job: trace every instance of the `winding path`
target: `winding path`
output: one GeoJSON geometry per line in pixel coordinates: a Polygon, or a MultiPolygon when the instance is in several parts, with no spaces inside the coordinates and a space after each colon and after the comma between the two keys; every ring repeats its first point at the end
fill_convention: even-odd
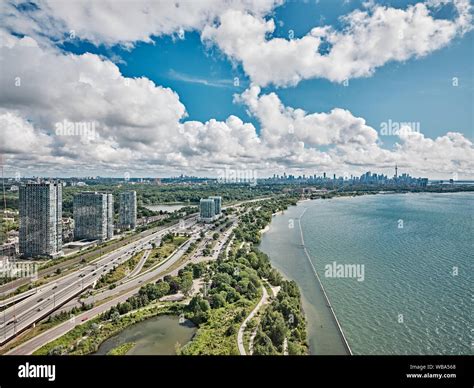
{"type": "Polygon", "coordinates": [[[239,329],[237,338],[238,346],[239,351],[240,355],[247,355],[243,342],[243,336],[247,323],[257,314],[259,310],[263,305],[267,303],[269,296],[267,291],[265,287],[262,285],[262,290],[263,292],[262,297],[256,306],[243,322],[239,329]]]}

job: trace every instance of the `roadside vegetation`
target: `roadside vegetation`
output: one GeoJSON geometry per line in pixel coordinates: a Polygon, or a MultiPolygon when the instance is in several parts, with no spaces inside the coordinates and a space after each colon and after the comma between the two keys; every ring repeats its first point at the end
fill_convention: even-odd
{"type": "Polygon", "coordinates": [[[114,348],[107,353],[107,355],[125,355],[129,351],[135,346],[135,343],[133,342],[129,342],[118,346],[115,348],[114,348]]]}
{"type": "Polygon", "coordinates": [[[144,253],[143,251],[142,251],[135,254],[129,259],[123,263],[114,267],[111,271],[107,273],[100,277],[97,283],[95,288],[99,289],[103,287],[112,285],[126,277],[130,273],[131,273],[138,264],[144,253]]]}
{"type": "Polygon", "coordinates": [[[101,315],[76,327],[64,335],[40,348],[32,354],[36,355],[80,355],[91,354],[97,351],[101,343],[112,336],[120,332],[129,326],[137,323],[154,316],[165,314],[178,314],[180,306],[170,303],[154,304],[145,309],[140,310],[129,314],[122,315],[115,313],[109,317],[101,315]]]}
{"type": "Polygon", "coordinates": [[[62,311],[59,313],[50,316],[46,319],[36,324],[35,327],[28,330],[22,333],[9,342],[0,349],[0,354],[4,354],[10,350],[20,345],[38,335],[72,318],[76,315],[88,310],[94,306],[91,304],[87,304],[83,303],[78,307],[74,307],[68,311],[62,311]]]}
{"type": "Polygon", "coordinates": [[[179,236],[172,233],[167,233],[162,239],[159,246],[153,248],[146,261],[143,267],[143,270],[149,269],[149,268],[154,266],[170,256],[176,249],[186,241],[190,238],[186,236],[179,236]]]}

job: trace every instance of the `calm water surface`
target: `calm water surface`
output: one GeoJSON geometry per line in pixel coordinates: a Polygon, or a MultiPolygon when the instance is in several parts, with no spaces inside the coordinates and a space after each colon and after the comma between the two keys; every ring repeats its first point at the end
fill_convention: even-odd
{"type": "Polygon", "coordinates": [[[308,334],[311,352],[315,354],[339,353],[335,338],[325,338],[321,325],[325,318],[318,305],[317,281],[301,251],[298,222],[302,213],[307,209],[301,221],[305,242],[313,264],[318,272],[353,352],[357,354],[472,354],[472,344],[473,310],[471,296],[473,289],[474,194],[470,193],[440,194],[421,194],[380,195],[324,200],[306,201],[273,218],[270,230],[262,238],[261,249],[269,255],[273,263],[287,277],[297,281],[303,293],[303,303],[308,320],[308,334]],[[365,278],[361,283],[354,278],[325,278],[325,265],[334,263],[341,264],[359,264],[364,266],[365,278]]]}
{"type": "Polygon", "coordinates": [[[115,336],[103,342],[96,353],[98,355],[104,355],[114,348],[123,344],[132,342],[136,344],[126,355],[176,355],[176,344],[178,343],[182,346],[189,342],[196,331],[196,327],[191,324],[190,320],[180,325],[178,317],[164,315],[151,318],[130,326],[115,336]]]}

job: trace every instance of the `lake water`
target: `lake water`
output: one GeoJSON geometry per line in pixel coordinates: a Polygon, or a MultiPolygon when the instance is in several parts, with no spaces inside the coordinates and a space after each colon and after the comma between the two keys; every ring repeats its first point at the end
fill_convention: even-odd
{"type": "Polygon", "coordinates": [[[111,350],[123,344],[132,342],[136,345],[126,353],[128,355],[176,355],[176,344],[179,343],[182,347],[191,340],[197,329],[189,320],[180,325],[178,317],[163,315],[147,319],[143,321],[128,327],[117,335],[108,339],[101,344],[98,350],[95,354],[100,355],[106,354],[111,350]]]}
{"type": "Polygon", "coordinates": [[[474,195],[470,193],[441,194],[421,193],[422,194],[379,195],[325,200],[305,201],[274,218],[270,229],[262,238],[261,249],[269,255],[273,264],[287,277],[296,280],[303,294],[303,304],[308,320],[308,338],[312,354],[340,354],[337,337],[326,338],[324,320],[328,318],[321,309],[316,279],[306,258],[302,253],[299,223],[300,221],[306,246],[354,354],[472,354],[471,330],[473,323],[471,294],[473,282],[474,195]],[[348,277],[325,277],[327,264],[332,266],[336,264],[359,264],[364,270],[364,281],[348,277]]]}

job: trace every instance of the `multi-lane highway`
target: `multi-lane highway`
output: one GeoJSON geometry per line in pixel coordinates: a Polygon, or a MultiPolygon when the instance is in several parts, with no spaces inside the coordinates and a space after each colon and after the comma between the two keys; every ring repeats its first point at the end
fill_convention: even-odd
{"type": "MultiPolygon", "coordinates": [[[[190,239],[183,244],[167,259],[158,266],[153,268],[138,275],[130,276],[121,282],[112,290],[107,289],[81,300],[88,304],[109,298],[119,293],[126,292],[132,289],[139,289],[142,285],[158,278],[162,275],[182,257],[190,245],[198,239],[200,231],[209,231],[210,225],[195,225],[190,239]]],[[[236,225],[234,221],[234,225],[222,234],[216,244],[210,256],[202,256],[202,250],[209,242],[214,241],[211,237],[206,235],[202,240],[198,248],[191,256],[188,262],[182,264],[183,266],[189,263],[196,263],[201,261],[217,259],[219,253],[229,237],[236,225]]]]}
{"type": "Polygon", "coordinates": [[[213,239],[207,235],[200,243],[198,248],[194,254],[186,261],[175,267],[175,265],[186,251],[190,244],[198,238],[201,230],[210,231],[210,225],[202,225],[193,228],[192,237],[175,251],[170,257],[158,266],[153,268],[134,277],[129,278],[112,290],[104,290],[98,294],[92,295],[84,300],[85,303],[90,303],[102,300],[103,302],[91,310],[81,313],[73,319],[67,321],[42,333],[28,341],[9,351],[7,354],[12,355],[21,355],[30,354],[45,344],[63,335],[78,325],[102,313],[118,303],[123,302],[128,298],[136,293],[143,284],[163,278],[167,274],[176,276],[180,268],[191,262],[195,263],[203,261],[215,260],[223,249],[237,224],[237,219],[232,217],[233,225],[221,234],[214,247],[211,256],[202,256],[202,249],[213,239]]]}
{"type": "MultiPolygon", "coordinates": [[[[23,300],[6,309],[0,313],[0,343],[4,344],[19,333],[45,317],[65,303],[81,293],[87,288],[93,286],[100,277],[111,270],[115,266],[120,264],[129,259],[134,253],[142,250],[153,242],[159,243],[162,236],[170,231],[175,230],[176,225],[142,238],[104,256],[95,262],[85,266],[78,270],[43,286],[37,287],[34,294],[28,296],[23,300]]],[[[182,223],[180,228],[188,228],[194,225],[197,220],[195,216],[182,223]]]]}
{"type": "MultiPolygon", "coordinates": [[[[144,255],[135,269],[125,278],[118,282],[113,290],[104,289],[94,293],[81,301],[87,303],[103,302],[98,306],[94,307],[92,311],[104,311],[105,306],[125,300],[127,296],[134,294],[142,285],[155,280],[167,274],[176,274],[177,270],[190,262],[197,262],[216,259],[228,240],[237,224],[238,218],[235,214],[229,217],[233,223],[230,228],[221,233],[212,251],[210,256],[204,256],[202,252],[205,246],[212,241],[212,224],[197,224],[197,216],[190,217],[176,225],[145,235],[141,235],[139,239],[129,243],[91,263],[84,266],[47,284],[21,294],[16,297],[17,302],[0,313],[0,341],[2,345],[9,341],[22,331],[32,326],[63,306],[65,308],[74,305],[81,293],[89,287],[93,287],[99,278],[137,253],[143,251],[144,255]],[[152,247],[152,243],[159,243],[163,235],[169,232],[185,232],[192,236],[170,256],[158,265],[143,272],[142,267],[152,247]],[[190,244],[198,240],[202,231],[208,232],[201,241],[198,248],[185,263],[176,264],[186,251],[190,244]]],[[[52,339],[47,331],[27,343],[45,343],[52,339]]],[[[55,335],[67,329],[68,324],[61,324],[62,330],[54,328],[55,335]]],[[[18,351],[14,350],[9,354],[25,354],[21,345],[18,351]]],[[[263,199],[245,201],[241,203],[258,201],[263,199]]],[[[240,203],[232,205],[238,207],[240,203]]]]}
{"type": "MultiPolygon", "coordinates": [[[[87,249],[78,256],[58,263],[47,268],[38,271],[38,277],[43,278],[49,276],[54,275],[58,269],[62,271],[76,266],[81,264],[81,260],[95,256],[100,252],[109,253],[131,242],[161,231],[165,229],[169,229],[172,225],[165,227],[154,227],[143,231],[137,234],[125,237],[125,241],[123,241],[116,236],[117,238],[112,241],[108,241],[106,246],[101,246],[101,245],[90,251],[87,249]]],[[[5,297],[15,291],[18,287],[26,285],[31,282],[31,278],[27,277],[21,277],[0,286],[0,296],[5,297]]],[[[10,304],[13,298],[9,298],[9,300],[5,299],[0,302],[0,307],[10,304]]],[[[186,219],[192,218],[196,218],[196,216],[191,215],[186,217],[186,219]]]]}

